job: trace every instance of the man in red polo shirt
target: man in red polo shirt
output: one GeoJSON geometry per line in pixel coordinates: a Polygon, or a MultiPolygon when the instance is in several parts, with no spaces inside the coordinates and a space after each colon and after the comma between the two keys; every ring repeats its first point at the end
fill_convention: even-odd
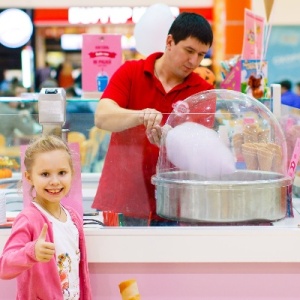
{"type": "Polygon", "coordinates": [[[145,59],[125,62],[113,75],[99,102],[95,115],[95,125],[99,128],[111,131],[112,135],[95,198],[92,207],[102,211],[113,211],[117,213],[123,213],[125,217],[125,224],[130,225],[129,220],[133,220],[132,224],[141,225],[162,225],[166,222],[156,215],[156,207],[154,191],[154,187],[151,183],[151,176],[156,173],[156,167],[159,151],[159,140],[161,133],[161,126],[163,126],[177,101],[183,100],[196,93],[213,88],[214,87],[192,71],[199,66],[214,41],[211,27],[206,19],[196,13],[181,13],[174,21],[171,26],[166,41],[165,53],[154,53],[145,59]]]}

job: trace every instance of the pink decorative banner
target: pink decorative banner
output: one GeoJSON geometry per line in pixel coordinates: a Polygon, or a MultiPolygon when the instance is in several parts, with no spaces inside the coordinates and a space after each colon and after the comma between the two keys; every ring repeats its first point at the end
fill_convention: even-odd
{"type": "MultiPolygon", "coordinates": [[[[72,154],[74,169],[75,173],[73,179],[72,186],[68,195],[62,201],[62,203],[75,209],[79,214],[83,216],[83,207],[82,186],[81,173],[80,152],[78,143],[70,143],[69,146],[71,150],[72,154]]],[[[28,145],[21,145],[21,165],[22,179],[23,197],[24,207],[28,205],[32,200],[34,196],[30,190],[31,186],[28,182],[24,176],[25,169],[24,162],[24,156],[27,146],[28,145]]]]}

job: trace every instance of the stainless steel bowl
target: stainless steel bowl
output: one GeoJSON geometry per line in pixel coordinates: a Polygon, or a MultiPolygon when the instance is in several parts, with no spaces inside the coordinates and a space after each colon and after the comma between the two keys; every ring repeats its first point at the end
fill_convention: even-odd
{"type": "Polygon", "coordinates": [[[288,186],[292,183],[290,178],[285,177],[281,174],[269,172],[243,170],[224,176],[219,181],[204,181],[199,175],[181,171],[160,173],[152,177],[152,182],[156,187],[156,207],[158,215],[170,219],[188,222],[206,222],[221,223],[253,221],[275,221],[285,217],[287,210],[287,196],[288,186]]]}

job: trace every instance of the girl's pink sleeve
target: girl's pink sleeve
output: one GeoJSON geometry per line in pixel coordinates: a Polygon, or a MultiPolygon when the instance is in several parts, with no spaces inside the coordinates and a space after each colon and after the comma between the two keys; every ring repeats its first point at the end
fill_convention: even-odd
{"type": "Polygon", "coordinates": [[[0,279],[11,279],[17,277],[21,273],[26,270],[32,267],[35,262],[36,264],[34,245],[35,247],[36,240],[32,240],[33,234],[30,229],[31,227],[28,219],[25,215],[20,214],[15,221],[13,225],[11,234],[6,243],[4,247],[3,252],[0,258],[0,279]]]}

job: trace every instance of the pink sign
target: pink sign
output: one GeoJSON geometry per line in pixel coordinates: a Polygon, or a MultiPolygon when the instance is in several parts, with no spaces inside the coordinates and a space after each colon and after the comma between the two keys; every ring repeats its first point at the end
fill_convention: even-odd
{"type": "MultiPolygon", "coordinates": [[[[69,146],[73,155],[73,162],[75,174],[74,175],[71,189],[68,195],[62,201],[62,203],[75,209],[79,214],[83,216],[83,207],[82,190],[81,171],[80,154],[79,147],[78,143],[70,143],[69,146]]],[[[31,191],[31,186],[28,182],[24,176],[25,167],[24,166],[24,156],[27,145],[21,145],[21,163],[22,179],[23,197],[24,207],[28,205],[32,200],[34,196],[31,191]]]]}
{"type": "Polygon", "coordinates": [[[262,60],[263,56],[264,46],[264,18],[255,14],[251,11],[245,8],[244,23],[244,37],[242,55],[242,59],[251,60],[249,59],[262,60]]]}
{"type": "Polygon", "coordinates": [[[109,80],[118,67],[119,68],[122,62],[121,34],[83,34],[82,51],[82,88],[84,92],[103,92],[108,83],[109,80]]]}
{"type": "Polygon", "coordinates": [[[291,160],[289,166],[288,173],[286,174],[292,178],[296,177],[295,176],[296,170],[298,163],[300,155],[300,138],[297,138],[293,152],[291,160]]]}

